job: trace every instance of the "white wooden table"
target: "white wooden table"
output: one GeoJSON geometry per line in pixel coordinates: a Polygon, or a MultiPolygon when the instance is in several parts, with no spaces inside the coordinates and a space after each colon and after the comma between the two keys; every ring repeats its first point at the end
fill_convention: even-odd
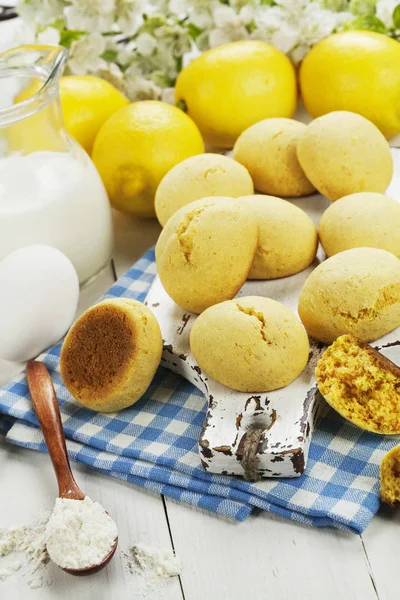
{"type": "MultiPolygon", "coordinates": [[[[182,561],[183,569],[181,577],[169,580],[162,589],[145,596],[150,600],[356,600],[397,600],[400,596],[398,566],[400,551],[400,511],[382,508],[362,537],[328,528],[316,529],[278,518],[262,511],[255,511],[247,521],[239,524],[100,474],[73,462],[73,467],[78,483],[86,493],[104,505],[119,525],[121,549],[140,541],[154,547],[173,547],[182,561]]],[[[31,522],[43,509],[52,507],[58,490],[48,455],[12,446],[0,435],[0,526],[31,522]]],[[[131,600],[137,597],[135,590],[140,583],[135,576],[124,571],[118,553],[107,569],[89,578],[75,578],[54,567],[50,573],[54,581],[51,586],[31,590],[18,574],[0,583],[0,598],[11,600],[68,600],[72,597],[78,600],[131,600]]],[[[79,313],[87,308],[156,241],[160,229],[155,221],[137,221],[124,215],[115,214],[116,246],[112,263],[107,271],[90,287],[81,293],[79,313]]],[[[0,386],[23,366],[0,361],[0,386]]],[[[0,25],[0,39],[5,36],[6,26],[0,25]]]]}

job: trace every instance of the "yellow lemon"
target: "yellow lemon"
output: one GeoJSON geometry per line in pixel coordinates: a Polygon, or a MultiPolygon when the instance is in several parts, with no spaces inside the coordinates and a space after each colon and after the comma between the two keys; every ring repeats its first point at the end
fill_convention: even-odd
{"type": "Polygon", "coordinates": [[[204,144],[200,133],[194,122],[184,113],[174,106],[157,101],[140,101],[125,106],[109,118],[99,131],[94,144],[92,158],[102,178],[113,206],[119,210],[143,217],[155,217],[154,200],[157,187],[164,175],[174,166],[186,158],[204,152],[204,144]]]}
{"type": "Polygon", "coordinates": [[[389,138],[400,132],[400,43],[382,34],[364,31],[348,31],[328,36],[317,44],[308,54],[301,65],[300,74],[300,85],[304,103],[309,113],[315,118],[330,112],[344,110],[358,113],[370,120],[389,138]]]}
{"type": "Polygon", "coordinates": [[[100,128],[109,117],[118,110],[129,103],[128,99],[110,83],[98,77],[92,76],[65,76],[60,79],[60,94],[64,118],[66,127],[70,133],[90,155],[95,138],[100,128]]]}
{"type": "Polygon", "coordinates": [[[178,106],[182,106],[197,124],[206,142],[216,147],[231,148],[240,134],[250,126],[259,121],[271,117],[292,117],[296,108],[297,92],[295,70],[289,59],[281,52],[269,44],[259,41],[240,41],[218,47],[207,51],[190,63],[178,76],[175,91],[175,100],[178,106]]]}

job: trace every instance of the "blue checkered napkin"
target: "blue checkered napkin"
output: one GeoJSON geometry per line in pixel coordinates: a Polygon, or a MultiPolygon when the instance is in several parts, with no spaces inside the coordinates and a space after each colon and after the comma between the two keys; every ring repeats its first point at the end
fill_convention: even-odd
{"type": "MultiPolygon", "coordinates": [[[[238,478],[210,474],[202,469],[197,450],[197,442],[205,414],[205,399],[196,388],[176,374],[160,368],[144,397],[133,406],[117,414],[98,414],[78,405],[71,397],[62,383],[58,366],[60,344],[40,356],[51,373],[59,401],[70,457],[104,473],[235,519],[244,520],[255,507],[268,510],[291,519],[316,526],[333,526],[358,533],[366,527],[379,507],[379,464],[384,454],[398,443],[399,439],[381,437],[353,428],[332,411],[321,422],[312,439],[306,474],[299,478],[261,481],[253,485],[238,478]]],[[[42,451],[46,449],[29,397],[25,374],[21,373],[0,391],[0,429],[5,430],[8,441],[42,451]]],[[[109,291],[106,297],[127,297],[143,300],[155,275],[154,252],[150,249],[109,291]]]]}

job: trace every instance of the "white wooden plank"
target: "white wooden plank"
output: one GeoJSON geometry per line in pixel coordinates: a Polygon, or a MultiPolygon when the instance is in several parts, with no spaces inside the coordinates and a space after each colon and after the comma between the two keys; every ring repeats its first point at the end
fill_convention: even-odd
{"type": "Polygon", "coordinates": [[[373,520],[362,536],[366,552],[368,556],[377,589],[377,592],[380,600],[393,600],[399,598],[400,594],[399,585],[399,574],[398,574],[400,550],[400,510],[386,506],[382,506],[378,514],[373,520]]]}
{"type": "Polygon", "coordinates": [[[114,211],[114,224],[116,241],[115,250],[113,256],[117,277],[123,275],[142,255],[147,250],[156,243],[161,227],[156,219],[137,219],[128,215],[114,211]]]}
{"type": "MultiPolygon", "coordinates": [[[[126,570],[120,552],[139,541],[153,547],[171,547],[170,538],[161,497],[157,495],[102,475],[75,463],[72,464],[78,483],[89,496],[98,501],[108,510],[117,523],[119,531],[119,549],[110,564],[102,571],[89,577],[77,578],[67,574],[52,564],[48,574],[53,581],[52,586],[35,589],[31,589],[19,573],[0,583],[0,597],[10,600],[28,600],[32,599],[49,600],[56,597],[60,600],[68,600],[72,598],[91,600],[114,598],[121,600],[130,600],[135,597],[135,590],[143,588],[143,581],[138,575],[133,575],[126,570]]],[[[31,522],[43,510],[52,507],[57,491],[56,482],[48,455],[16,447],[8,444],[0,436],[1,491],[1,506],[0,527],[31,522]]],[[[158,589],[154,597],[158,600],[183,600],[179,580],[175,576],[158,589]]]]}
{"type": "Polygon", "coordinates": [[[186,598],[190,600],[227,600],[249,598],[256,600],[286,600],[290,598],[298,600],[338,600],[376,600],[376,594],[366,566],[362,544],[359,536],[337,530],[325,528],[312,528],[278,518],[259,511],[243,523],[235,523],[194,508],[184,506],[167,498],[168,512],[175,548],[183,563],[182,583],[186,598]]]}

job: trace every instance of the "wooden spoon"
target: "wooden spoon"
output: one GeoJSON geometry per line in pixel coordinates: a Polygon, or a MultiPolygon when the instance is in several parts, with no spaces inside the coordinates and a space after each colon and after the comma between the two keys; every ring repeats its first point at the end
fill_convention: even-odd
{"type": "MultiPolygon", "coordinates": [[[[32,400],[46,443],[53,465],[59,488],[59,497],[65,499],[82,500],[86,497],[77,484],[72,473],[68,457],[60,412],[53,385],[48,370],[43,363],[36,361],[29,361],[26,369],[28,384],[32,400]]],[[[68,574],[81,575],[91,574],[98,571],[108,564],[115,552],[118,542],[118,536],[111,550],[99,564],[82,569],[63,568],[68,574]]]]}

